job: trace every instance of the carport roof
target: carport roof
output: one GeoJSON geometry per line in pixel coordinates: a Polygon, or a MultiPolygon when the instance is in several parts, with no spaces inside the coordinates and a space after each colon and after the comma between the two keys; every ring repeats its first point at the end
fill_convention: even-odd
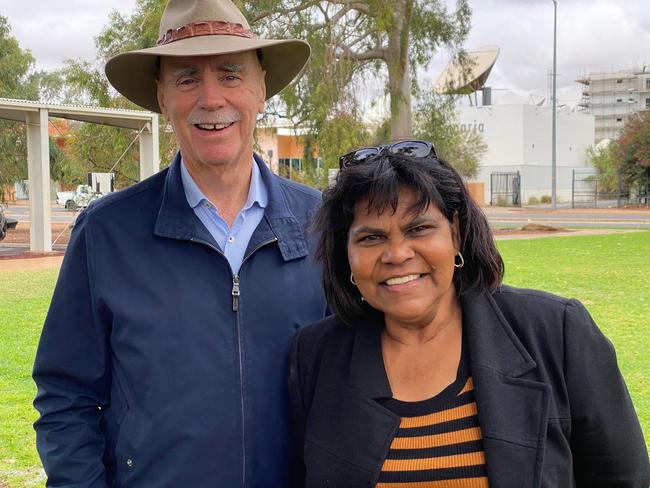
{"type": "Polygon", "coordinates": [[[44,109],[48,111],[49,116],[118,127],[136,130],[140,130],[154,119],[157,114],[147,111],[102,108],[98,107],[53,104],[31,101],[0,98],[0,119],[4,119],[25,122],[28,113],[34,113],[44,109]]]}

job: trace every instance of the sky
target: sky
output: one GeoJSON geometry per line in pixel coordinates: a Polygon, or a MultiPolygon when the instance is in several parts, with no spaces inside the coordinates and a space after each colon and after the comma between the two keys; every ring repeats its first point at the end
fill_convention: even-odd
{"type": "MultiPolygon", "coordinates": [[[[579,100],[580,88],[575,81],[579,76],[592,72],[634,69],[646,62],[650,71],[650,11],[647,0],[558,0],[557,63],[558,103],[576,104],[579,100]]],[[[528,102],[533,95],[535,102],[548,95],[553,56],[553,0],[468,0],[472,9],[472,29],[465,45],[466,50],[492,44],[499,46],[500,54],[487,83],[494,89],[493,98],[496,103],[528,102]]],[[[95,59],[94,37],[106,26],[111,9],[129,14],[135,6],[135,0],[67,0],[63,2],[52,2],[48,0],[0,0],[0,14],[8,18],[14,35],[23,49],[29,49],[35,58],[37,69],[50,70],[61,67],[65,58],[95,59]]],[[[449,60],[450,54],[443,48],[433,57],[429,66],[421,75],[422,83],[432,83],[449,60]]],[[[452,8],[456,0],[443,0],[452,8]]]]}

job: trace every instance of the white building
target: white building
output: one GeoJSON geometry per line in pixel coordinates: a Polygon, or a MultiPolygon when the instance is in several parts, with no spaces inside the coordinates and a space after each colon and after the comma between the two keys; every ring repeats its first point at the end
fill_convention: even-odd
{"type": "MultiPolygon", "coordinates": [[[[479,132],[487,146],[487,150],[480,163],[480,172],[477,180],[485,184],[485,203],[489,205],[491,194],[491,174],[503,172],[520,172],[521,204],[527,204],[532,197],[539,198],[551,195],[552,159],[552,113],[550,108],[523,104],[513,105],[459,107],[458,111],[461,130],[479,132]]],[[[556,189],[558,201],[571,201],[573,169],[585,169],[590,168],[586,150],[594,144],[594,115],[560,110],[557,115],[556,173],[557,177],[556,189]]]]}
{"type": "Polygon", "coordinates": [[[650,109],[650,71],[645,66],[637,70],[625,70],[613,72],[592,73],[576,81],[584,85],[581,106],[595,116],[595,142],[597,143],[604,139],[616,139],[624,125],[627,118],[632,114],[650,109]]]}

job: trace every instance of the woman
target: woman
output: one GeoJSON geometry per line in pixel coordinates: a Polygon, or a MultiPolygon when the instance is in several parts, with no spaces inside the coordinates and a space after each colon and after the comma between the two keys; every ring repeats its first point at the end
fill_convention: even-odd
{"type": "Polygon", "coordinates": [[[469,196],[458,173],[448,164],[436,157],[432,144],[420,141],[404,141],[392,145],[362,149],[343,156],[336,184],[327,191],[316,223],[321,232],[318,255],[324,266],[324,287],[334,315],[299,331],[294,344],[289,378],[294,422],[301,458],[300,484],[308,487],[573,487],[647,487],[650,482],[650,464],[641,430],[611,346],[579,302],[536,291],[502,286],[503,266],[484,215],[469,196]]]}

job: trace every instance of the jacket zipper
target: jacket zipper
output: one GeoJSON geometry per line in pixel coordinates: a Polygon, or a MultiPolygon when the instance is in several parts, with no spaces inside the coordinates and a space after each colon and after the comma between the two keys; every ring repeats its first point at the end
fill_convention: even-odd
{"type": "MultiPolygon", "coordinates": [[[[236,314],[237,332],[238,354],[240,381],[241,414],[242,426],[242,488],[245,488],[246,472],[246,457],[245,448],[246,444],[245,425],[244,386],[243,388],[243,363],[242,352],[241,329],[239,309],[239,300],[241,295],[239,274],[233,273],[230,267],[232,277],[232,309],[236,314]]],[[[247,255],[243,259],[241,265],[251,256],[260,249],[272,243],[277,242],[278,239],[274,237],[260,244],[247,255]]],[[[207,246],[212,249],[225,258],[225,255],[217,248],[208,242],[190,237],[191,242],[199,243],[207,246]]]]}
{"type": "MultiPolygon", "coordinates": [[[[243,452],[242,461],[243,465],[242,470],[242,488],[245,488],[246,474],[246,459],[245,448],[246,444],[245,425],[244,386],[243,388],[243,363],[240,316],[239,311],[239,300],[241,295],[240,286],[240,279],[239,274],[233,274],[233,285],[232,289],[233,307],[233,311],[236,312],[237,320],[238,350],[239,361],[240,383],[241,412],[242,426],[242,444],[243,452]]],[[[246,260],[261,248],[277,241],[277,237],[269,240],[265,241],[260,244],[247,255],[243,258],[240,268],[240,270],[246,260]]]]}

